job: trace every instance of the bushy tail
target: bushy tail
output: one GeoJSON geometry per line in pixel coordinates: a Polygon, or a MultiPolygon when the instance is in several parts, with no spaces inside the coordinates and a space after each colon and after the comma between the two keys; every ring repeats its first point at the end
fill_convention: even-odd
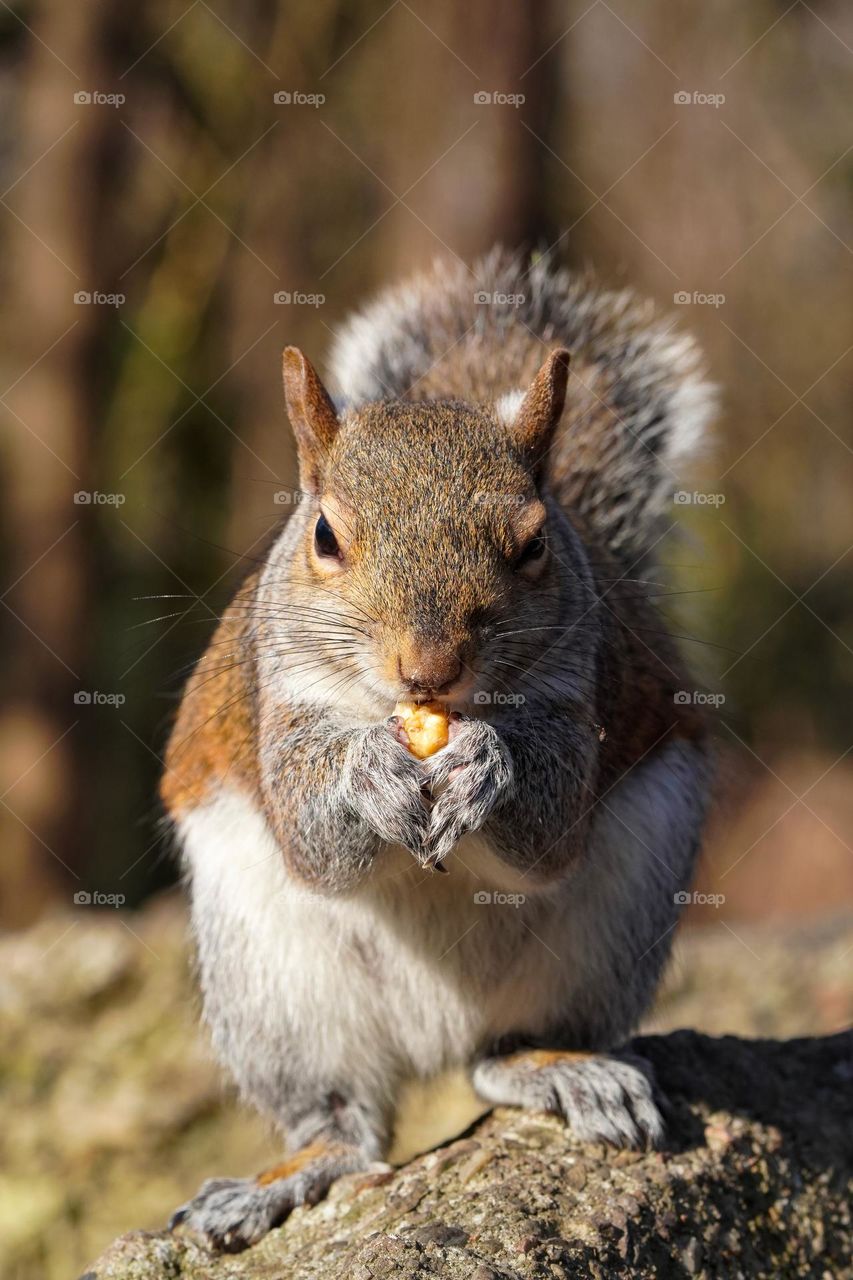
{"type": "Polygon", "coordinates": [[[684,466],[700,448],[715,407],[714,388],[705,380],[701,353],[693,339],[676,328],[675,321],[629,291],[605,290],[587,275],[572,275],[541,258],[532,263],[497,249],[468,270],[459,263],[438,264],[432,271],[385,292],[349,322],[336,338],[330,368],[343,400],[354,405],[396,397],[463,399],[496,404],[499,413],[509,415],[549,349],[562,344],[572,352],[572,370],[563,419],[549,457],[549,487],[563,506],[579,517],[591,535],[626,560],[648,556],[670,522],[684,466]]]}

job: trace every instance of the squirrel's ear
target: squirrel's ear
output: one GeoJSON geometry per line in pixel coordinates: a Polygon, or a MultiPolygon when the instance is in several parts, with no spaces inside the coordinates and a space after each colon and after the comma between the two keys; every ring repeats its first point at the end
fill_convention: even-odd
{"type": "Polygon", "coordinates": [[[538,471],[551,444],[555,430],[563,410],[570,359],[570,352],[559,347],[551,353],[533,380],[510,427],[510,433],[534,474],[538,471]]]}
{"type": "Polygon", "coordinates": [[[339,428],[339,422],[332,402],[316,371],[302,352],[297,347],[286,347],[283,352],[282,367],[285,398],[289,418],[296,438],[301,482],[304,489],[316,493],[319,486],[323,460],[327,455],[339,428]]]}

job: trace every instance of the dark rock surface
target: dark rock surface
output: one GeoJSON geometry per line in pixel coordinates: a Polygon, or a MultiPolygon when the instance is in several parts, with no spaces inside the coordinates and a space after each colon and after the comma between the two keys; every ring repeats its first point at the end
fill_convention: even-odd
{"type": "MultiPolygon", "coordinates": [[[[188,957],[184,903],[170,894],[136,914],[84,907],[48,917],[25,931],[0,935],[0,1275],[15,1280],[70,1280],[115,1239],[135,1227],[158,1229],[207,1177],[249,1175],[281,1158],[281,1146],[258,1117],[238,1104],[210,1055],[188,957]]],[[[824,1037],[853,1022],[853,920],[848,915],[799,927],[755,926],[722,914],[710,924],[681,931],[664,988],[644,1031],[663,1034],[687,1025],[708,1033],[779,1039],[804,1035],[824,1037]]],[[[464,1210],[484,1223],[503,1221],[494,1210],[495,1171],[506,1181],[506,1209],[535,1259],[538,1220],[551,1221],[548,1212],[512,1209],[520,1175],[509,1174],[511,1154],[537,1143],[558,1161],[559,1237],[591,1240],[596,1232],[580,1198],[588,1185],[604,1194],[603,1176],[645,1178],[662,1163],[656,1156],[634,1160],[581,1148],[554,1119],[508,1113],[491,1120],[458,1142],[394,1175],[416,1201],[419,1179],[440,1194],[454,1167],[466,1171],[464,1210]],[[505,1155],[494,1155],[496,1134],[505,1134],[505,1155]]],[[[269,1276],[301,1275],[300,1266],[275,1255],[296,1231],[332,1232],[328,1269],[351,1231],[349,1247],[372,1231],[395,1232],[430,1263],[438,1248],[473,1267],[490,1266],[496,1275],[537,1273],[510,1247],[508,1263],[470,1261],[490,1254],[476,1243],[476,1227],[445,1210],[408,1217],[366,1189],[357,1197],[350,1182],[327,1205],[299,1214],[278,1235],[246,1257],[214,1262],[167,1238],[137,1266],[137,1276],[178,1275],[240,1276],[266,1257],[269,1276]],[[447,1243],[446,1231],[468,1233],[467,1245],[447,1243]],[[362,1206],[370,1225],[360,1237],[355,1233],[362,1206]],[[161,1270],[150,1260],[159,1248],[161,1270]]],[[[401,1108],[393,1161],[401,1163],[462,1133],[478,1116],[478,1105],[461,1073],[410,1090],[401,1108]]],[[[762,1060],[744,1069],[734,1048],[713,1077],[699,1067],[703,1090],[692,1104],[698,1134],[709,1125],[711,1153],[733,1123],[751,1119],[732,1104],[744,1073],[754,1078],[761,1104],[786,1080],[778,1061],[770,1078],[762,1060]],[[728,1092],[713,1094],[714,1077],[728,1092]]],[[[738,1267],[707,1247],[690,1207],[680,1230],[679,1274],[738,1275],[738,1267]]],[[[700,1176],[703,1148],[662,1157],[668,1176],[700,1176]]],[[[800,1079],[795,1082],[804,1099],[817,1098],[824,1078],[800,1079]]],[[[842,1117],[821,1109],[805,1128],[821,1132],[821,1115],[840,1129],[842,1117]]],[[[761,1122],[780,1131],[783,1157],[791,1145],[785,1126],[770,1114],[761,1122]]],[[[306,1275],[328,1275],[309,1248],[306,1275]]],[[[826,1279],[845,1274],[831,1259],[824,1264],[826,1279]]],[[[781,1264],[766,1274],[799,1274],[781,1264]]],[[[780,1191],[782,1217],[791,1211],[780,1191]]],[[[798,1190],[794,1207],[809,1203],[798,1190]]],[[[689,1080],[678,1087],[689,1097],[689,1080]]]]}
{"type": "Polygon", "coordinates": [[[850,1274],[853,1153],[853,1034],[784,1041],[713,1038],[691,1031],[639,1038],[635,1047],[652,1060],[670,1105],[668,1147],[655,1153],[618,1152],[577,1142],[558,1119],[503,1109],[481,1120],[460,1138],[387,1174],[344,1178],[324,1204],[296,1211],[285,1225],[243,1254],[217,1257],[178,1235],[136,1232],[117,1241],[91,1269],[86,1280],[237,1280],[377,1280],[436,1276],[452,1280],[525,1280],[543,1277],[810,1277],[825,1280],[850,1274]]]}

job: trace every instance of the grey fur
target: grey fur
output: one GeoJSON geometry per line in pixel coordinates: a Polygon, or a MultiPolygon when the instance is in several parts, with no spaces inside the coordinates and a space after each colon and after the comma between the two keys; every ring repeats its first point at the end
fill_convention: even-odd
{"type": "MultiPolygon", "coordinates": [[[[386,1152],[396,1091],[405,1078],[465,1063],[485,1098],[558,1108],[581,1134],[628,1144],[660,1140],[661,1126],[643,1064],[603,1055],[626,1040],[654,995],[698,851],[712,769],[702,733],[650,734],[636,688],[670,708],[680,680],[664,638],[640,644],[632,628],[655,616],[640,584],[614,608],[613,584],[633,583],[631,563],[656,537],[671,466],[693,446],[710,405],[695,349],[628,295],[606,294],[547,268],[497,254],[476,267],[480,288],[527,294],[522,308],[477,307],[473,282],[453,267],[382,298],[339,339],[335,363],[349,407],[327,462],[328,482],[348,504],[349,531],[360,540],[358,567],[320,592],[303,566],[318,501],[303,502],[267,558],[251,602],[259,798],[228,783],[178,820],[190,881],[205,1013],[217,1052],[249,1101],[272,1117],[296,1149],[320,1137],[344,1146],[343,1165],[359,1168],[386,1152]],[[512,511],[541,497],[505,425],[523,371],[540,357],[541,343],[573,346],[581,370],[613,403],[617,418],[583,417],[569,404],[544,479],[548,552],[540,577],[522,580],[508,562],[512,511]],[[379,660],[383,637],[409,629],[464,647],[471,683],[455,738],[439,755],[420,763],[397,742],[386,717],[402,691],[379,660]],[[521,1081],[499,1059],[506,1039],[586,1050],[600,1056],[521,1081]],[[376,406],[375,399],[424,392],[432,361],[452,344],[465,399],[376,406]],[[598,723],[604,706],[617,716],[604,747],[598,723]],[[451,872],[443,878],[423,869],[438,858],[451,872]],[[576,450],[587,460],[581,477],[570,469],[576,450]],[[632,765],[615,766],[623,739],[632,765]],[[632,731],[648,745],[631,755],[632,731]],[[482,504],[484,487],[499,501],[482,504]]],[[[324,1160],[264,1189],[241,1180],[206,1185],[181,1218],[220,1247],[249,1243],[302,1199],[322,1194],[338,1166],[324,1160]]]]}
{"type": "Polygon", "coordinates": [[[424,770],[437,794],[429,819],[428,846],[430,858],[434,861],[443,861],[464,834],[480,830],[495,807],[505,796],[513,794],[513,769],[512,760],[496,729],[485,721],[472,720],[463,723],[448,746],[426,762],[424,770]]]}
{"type": "Polygon", "coordinates": [[[210,1247],[227,1252],[238,1252],[256,1242],[284,1219],[291,1210],[302,1204],[313,1204],[323,1197],[332,1183],[342,1175],[366,1169],[372,1164],[356,1148],[342,1149],[331,1156],[312,1161],[293,1175],[262,1185],[254,1178],[220,1178],[207,1180],[192,1199],[177,1209],[170,1220],[170,1228],[182,1226],[201,1238],[210,1247]]]}
{"type": "Polygon", "coordinates": [[[654,1098],[654,1078],[650,1064],[635,1055],[623,1054],[564,1060],[536,1067],[499,1057],[482,1059],[473,1070],[472,1084],[483,1099],[497,1105],[513,1105],[554,1112],[563,1116],[580,1139],[588,1141],[606,1141],[618,1147],[658,1146],[664,1137],[664,1125],[654,1098]]]}
{"type": "MultiPolygon", "coordinates": [[[[457,1063],[493,1060],[496,1045],[510,1039],[602,1052],[624,1041],[654,993],[679,913],[679,894],[690,881],[704,812],[704,782],[709,767],[700,751],[675,745],[655,754],[615,788],[591,818],[574,869],[545,877],[539,891],[532,876],[519,880],[520,905],[501,905],[493,871],[464,840],[450,853],[451,874],[440,879],[405,867],[367,876],[344,896],[296,894],[268,836],[261,840],[241,813],[232,834],[217,812],[210,815],[225,861],[215,855],[205,821],[185,827],[186,851],[195,864],[193,909],[205,1008],[218,1054],[234,1075],[245,1098],[277,1120],[293,1149],[333,1132],[353,1148],[357,1168],[387,1151],[393,1101],[401,1080],[457,1063]],[[276,938],[289,938],[295,963],[276,954],[276,938]],[[477,903],[485,888],[490,904],[477,903]]],[[[549,1107],[555,1089],[560,1111],[580,1134],[629,1145],[660,1138],[660,1129],[641,1076],[601,1061],[513,1096],[491,1091],[492,1068],[475,1069],[475,1085],[486,1099],[549,1107]]],[[[289,1205],[293,1187],[256,1196],[240,1183],[223,1196],[203,1191],[188,1221],[214,1245],[251,1239],[289,1205]],[[234,1216],[246,1214],[245,1230],[234,1216]]]]}
{"type": "MultiPolygon", "coordinates": [[[[595,456],[570,478],[562,477],[553,490],[560,501],[581,513],[609,547],[632,558],[640,555],[657,539],[685,464],[695,454],[716,411],[716,389],[705,377],[701,352],[692,338],[630,289],[609,290],[587,275],[574,275],[542,257],[529,263],[523,256],[496,249],[468,269],[456,261],[439,261],[432,271],[388,289],[348,321],[337,336],[328,364],[342,404],[353,408],[377,400],[423,395],[419,384],[446,351],[456,360],[464,359],[466,348],[500,356],[498,368],[489,371],[492,402],[524,385],[524,350],[513,341],[523,331],[534,344],[567,346],[574,357],[566,408],[564,453],[590,441],[582,413],[574,413],[580,377],[594,406],[606,401],[612,410],[606,433],[595,426],[595,456]],[[476,300],[479,294],[509,301],[484,305],[476,300]]],[[[472,399],[483,390],[474,382],[472,399]]]]}
{"type": "Polygon", "coordinates": [[[344,801],[382,841],[399,844],[410,850],[421,861],[426,861],[430,815],[425,805],[422,790],[424,776],[420,762],[391,735],[385,723],[354,732],[350,739],[342,770],[341,793],[344,801]]]}

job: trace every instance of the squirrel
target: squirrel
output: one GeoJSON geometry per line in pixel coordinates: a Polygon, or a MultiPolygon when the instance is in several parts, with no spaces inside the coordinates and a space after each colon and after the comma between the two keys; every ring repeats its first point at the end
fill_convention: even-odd
{"type": "Polygon", "coordinates": [[[237,592],[186,687],[169,743],[161,792],[186,868],[205,1019],[217,1054],[246,1098],[284,1133],[283,1161],[256,1178],[211,1179],[171,1218],[222,1250],[251,1245],[299,1204],[317,1202],[339,1175],[374,1168],[388,1153],[396,1095],[402,1082],[464,1064],[481,1100],[558,1112],[580,1138],[633,1147],[659,1145],[665,1131],[651,1066],[623,1047],[653,998],[694,868],[713,776],[709,731],[655,604],[661,571],[657,563],[682,465],[699,449],[715,405],[695,342],[629,291],[613,292],[550,263],[496,250],[472,267],[442,264],[378,297],[338,332],[331,355],[334,399],[299,349],[283,351],[284,392],[298,453],[301,500],[237,592]],[[400,698],[441,704],[451,718],[448,744],[424,760],[407,750],[390,710],[400,698]]]}

